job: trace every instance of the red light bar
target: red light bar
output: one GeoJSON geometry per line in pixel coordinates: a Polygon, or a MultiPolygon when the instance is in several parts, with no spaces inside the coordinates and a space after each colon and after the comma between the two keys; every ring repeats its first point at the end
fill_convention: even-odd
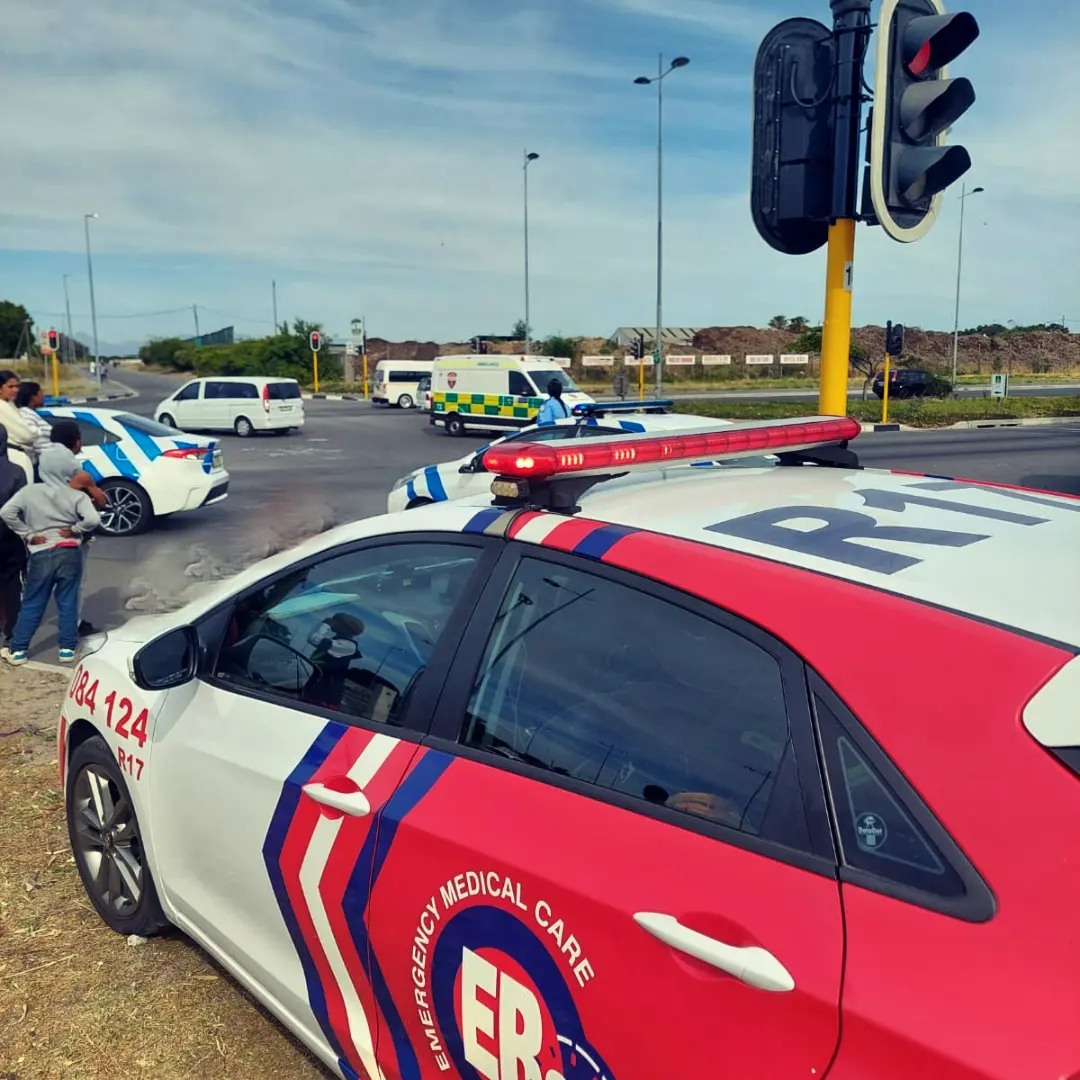
{"type": "Polygon", "coordinates": [[[804,419],[756,422],[684,431],[677,434],[575,439],[566,443],[550,442],[506,444],[489,449],[483,457],[484,469],[496,476],[542,479],[565,474],[608,473],[643,467],[661,467],[699,461],[708,461],[803,449],[852,439],[861,432],[861,424],[852,418],[816,417],[804,419]]]}

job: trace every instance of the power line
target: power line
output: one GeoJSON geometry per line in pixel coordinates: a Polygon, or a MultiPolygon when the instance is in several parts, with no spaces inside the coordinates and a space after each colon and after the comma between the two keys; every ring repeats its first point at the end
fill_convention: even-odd
{"type": "MultiPolygon", "coordinates": [[[[179,308],[156,311],[127,313],[123,314],[98,314],[97,319],[110,319],[114,320],[156,317],[190,312],[191,307],[181,307],[179,308]]],[[[38,311],[38,315],[51,318],[65,318],[65,312],[38,311]]],[[[76,312],[75,316],[81,318],[88,317],[86,313],[76,312]]]]}

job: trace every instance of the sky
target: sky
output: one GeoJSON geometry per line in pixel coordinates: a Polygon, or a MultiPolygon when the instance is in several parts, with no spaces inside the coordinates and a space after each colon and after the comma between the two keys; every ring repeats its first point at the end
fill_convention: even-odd
{"type": "MultiPolygon", "coordinates": [[[[98,213],[90,225],[101,346],[195,332],[195,311],[203,333],[227,324],[252,337],[273,330],[272,281],[277,281],[278,317],[320,321],[331,336],[343,336],[352,317],[363,316],[370,336],[446,340],[509,332],[523,312],[523,150],[541,155],[528,169],[533,333],[602,334],[655,318],[656,230],[656,96],[633,78],[656,71],[658,51],[692,60],[664,81],[664,317],[666,325],[762,325],[776,313],[822,319],[825,250],[797,258],[774,252],[755,234],[749,211],[751,79],[756,48],[773,23],[794,15],[830,20],[826,0],[372,0],[37,0],[5,7],[5,61],[0,72],[0,297],[26,303],[40,328],[62,324],[67,273],[76,336],[90,337],[84,213],[98,213]]],[[[952,131],[975,162],[966,181],[986,189],[966,202],[961,325],[1067,319],[1080,331],[1080,6],[1068,0],[1040,0],[1038,8],[997,0],[969,0],[983,33],[951,72],[972,78],[978,100],[952,131]]],[[[952,329],[960,210],[956,185],[927,238],[901,245],[870,226],[857,229],[852,321],[952,329]]]]}

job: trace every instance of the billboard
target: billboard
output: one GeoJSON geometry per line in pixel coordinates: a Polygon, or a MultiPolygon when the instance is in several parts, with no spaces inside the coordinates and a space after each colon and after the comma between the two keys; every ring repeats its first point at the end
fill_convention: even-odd
{"type": "Polygon", "coordinates": [[[723,365],[730,365],[732,362],[732,356],[729,354],[703,354],[701,358],[702,364],[706,366],[723,365]]]}
{"type": "Polygon", "coordinates": [[[772,365],[775,357],[771,354],[747,354],[745,358],[745,363],[750,366],[757,365],[772,365]]]}
{"type": "Polygon", "coordinates": [[[809,354],[780,354],[780,361],[781,365],[809,365],[809,354]]]}
{"type": "Polygon", "coordinates": [[[235,340],[234,327],[229,326],[219,330],[187,339],[185,341],[199,347],[234,344],[235,340]]]}
{"type": "Polygon", "coordinates": [[[692,354],[677,354],[673,355],[666,355],[664,359],[666,365],[673,366],[692,366],[697,358],[692,354]]]}
{"type": "Polygon", "coordinates": [[[606,367],[614,365],[615,361],[615,357],[606,355],[586,355],[581,357],[581,362],[584,367],[606,367]]]}

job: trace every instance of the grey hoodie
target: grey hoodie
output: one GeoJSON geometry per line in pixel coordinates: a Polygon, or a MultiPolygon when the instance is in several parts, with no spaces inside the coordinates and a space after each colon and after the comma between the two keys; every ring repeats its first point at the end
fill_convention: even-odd
{"type": "Polygon", "coordinates": [[[77,461],[71,451],[59,444],[54,444],[42,451],[39,467],[41,482],[23,487],[0,508],[0,519],[13,532],[27,542],[28,551],[32,555],[57,548],[78,546],[82,539],[100,524],[99,515],[88,495],[68,487],[68,482],[78,469],[77,461]],[[71,539],[60,534],[62,529],[70,530],[74,535],[71,539]],[[43,542],[31,544],[29,539],[43,536],[43,542]]]}

